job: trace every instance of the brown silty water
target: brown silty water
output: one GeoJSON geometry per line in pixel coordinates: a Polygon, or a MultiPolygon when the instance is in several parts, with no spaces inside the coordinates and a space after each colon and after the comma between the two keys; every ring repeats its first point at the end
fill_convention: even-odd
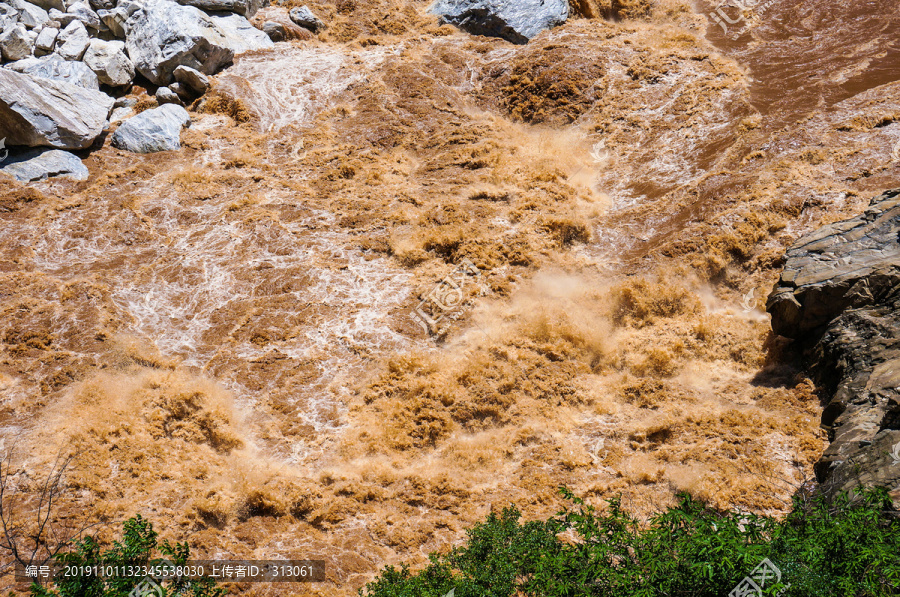
{"type": "MultiPolygon", "coordinates": [[[[824,448],[815,389],[769,332],[768,318],[756,307],[776,277],[784,247],[819,224],[855,213],[874,195],[897,184],[900,167],[890,154],[900,140],[898,13],[888,2],[778,2],[744,15],[749,28],[734,41],[707,19],[711,5],[580,2],[571,21],[521,47],[439,26],[423,2],[307,3],[330,24],[319,37],[240,57],[218,77],[212,98],[194,108],[181,151],[137,157],[106,146],[90,155],[88,182],[2,183],[0,231],[3,359],[0,380],[5,450],[15,443],[18,491],[34,491],[57,450],[74,453],[63,514],[112,523],[142,512],[168,537],[188,540],[199,557],[325,558],[330,582],[290,588],[295,594],[350,595],[386,563],[423,563],[425,554],[456,544],[489,511],[515,502],[528,517],[549,515],[562,505],[555,488],[563,483],[595,504],[620,493],[629,509],[643,516],[672,504],[677,491],[688,491],[716,505],[779,514],[824,448]],[[462,280],[463,298],[444,337],[429,338],[413,315],[422,298],[467,259],[481,275],[462,280]]],[[[282,594],[283,585],[235,586],[247,594],[282,594]]]]}

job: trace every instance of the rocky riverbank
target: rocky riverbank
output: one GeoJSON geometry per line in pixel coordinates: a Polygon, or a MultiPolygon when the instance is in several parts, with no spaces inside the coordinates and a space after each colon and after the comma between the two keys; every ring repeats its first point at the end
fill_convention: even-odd
{"type": "Polygon", "coordinates": [[[824,393],[825,408],[821,420],[832,441],[815,468],[817,480],[829,494],[862,484],[888,487],[896,500],[900,500],[900,188],[875,197],[862,215],[826,226],[803,238],[788,250],[783,274],[768,300],[774,333],[796,340],[824,393]]]}
{"type": "Polygon", "coordinates": [[[118,123],[135,116],[138,108],[148,111],[128,124],[130,142],[123,141],[125,131],[112,140],[117,147],[140,153],[179,149],[181,128],[166,125],[172,112],[183,126],[190,125],[190,118],[183,108],[157,113],[154,105],[189,105],[210,89],[210,77],[233,61],[234,57],[248,51],[270,48],[275,42],[301,36],[296,30],[316,32],[326,26],[306,7],[294,9],[286,23],[257,19],[255,27],[250,21],[264,5],[263,0],[93,0],[89,3],[69,0],[12,0],[0,4],[0,137],[13,154],[0,170],[25,182],[61,175],[80,180],[88,178],[86,168],[75,166],[79,158],[68,151],[90,149],[118,123]]]}

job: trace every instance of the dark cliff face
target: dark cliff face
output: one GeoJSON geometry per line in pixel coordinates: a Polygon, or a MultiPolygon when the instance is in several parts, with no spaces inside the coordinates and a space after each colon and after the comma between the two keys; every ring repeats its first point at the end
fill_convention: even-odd
{"type": "Polygon", "coordinates": [[[900,411],[900,231],[900,189],[877,196],[864,213],[854,218],[825,226],[797,242],[787,253],[784,270],[767,303],[775,333],[798,341],[819,384],[828,400],[821,420],[832,442],[816,467],[816,477],[831,493],[863,483],[886,486],[897,499],[900,495],[900,448],[900,411]]]}

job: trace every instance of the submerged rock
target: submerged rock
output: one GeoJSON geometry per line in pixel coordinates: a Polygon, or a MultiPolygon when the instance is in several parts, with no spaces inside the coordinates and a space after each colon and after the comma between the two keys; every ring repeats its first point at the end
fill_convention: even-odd
{"type": "Polygon", "coordinates": [[[174,104],[167,104],[157,108],[145,111],[123,122],[112,136],[112,146],[136,153],[148,153],[181,149],[180,136],[182,128],[189,126],[191,122],[188,112],[183,108],[174,104]]]}
{"type": "Polygon", "coordinates": [[[297,25],[315,33],[319,32],[325,28],[325,23],[318,18],[307,6],[292,8],[289,13],[289,18],[297,25]]]}
{"type": "Polygon", "coordinates": [[[265,21],[262,27],[262,31],[274,42],[281,42],[287,40],[287,33],[285,27],[278,23],[271,21],[265,21]]]}
{"type": "Polygon", "coordinates": [[[91,90],[67,83],[18,73],[3,67],[0,71],[0,138],[5,138],[8,145],[47,146],[62,149],[82,149],[90,146],[103,131],[114,102],[112,98],[98,91],[91,90]]]}
{"type": "Polygon", "coordinates": [[[505,38],[513,43],[522,44],[526,43],[542,31],[564,24],[569,17],[569,7],[568,0],[438,0],[430,9],[431,13],[441,16],[443,22],[452,24],[471,34],[505,38]]]}
{"type": "Polygon", "coordinates": [[[88,169],[78,157],[71,153],[59,150],[51,150],[37,149],[14,155],[10,155],[0,166],[0,172],[10,175],[23,182],[30,182],[58,176],[64,176],[78,180],[86,180],[89,175],[88,169]]]}
{"type": "Polygon", "coordinates": [[[816,467],[816,477],[831,493],[863,484],[897,487],[900,477],[900,439],[900,236],[900,189],[876,197],[862,215],[826,226],[803,238],[790,248],[781,278],[769,297],[767,306],[775,333],[798,341],[820,386],[828,393],[829,402],[822,415],[822,424],[828,430],[831,443],[816,467]]]}

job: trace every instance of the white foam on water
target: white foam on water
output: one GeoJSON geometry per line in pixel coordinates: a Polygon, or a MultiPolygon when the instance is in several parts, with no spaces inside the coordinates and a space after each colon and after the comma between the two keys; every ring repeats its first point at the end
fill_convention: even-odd
{"type": "Polygon", "coordinates": [[[365,79],[366,73],[378,67],[388,54],[400,52],[400,47],[381,47],[353,52],[334,49],[323,46],[309,47],[279,46],[268,52],[255,53],[241,57],[236,64],[222,73],[221,78],[237,77],[247,82],[236,93],[259,116],[261,129],[270,133],[276,133],[289,127],[301,127],[309,123],[319,111],[330,105],[352,85],[365,79]]]}

